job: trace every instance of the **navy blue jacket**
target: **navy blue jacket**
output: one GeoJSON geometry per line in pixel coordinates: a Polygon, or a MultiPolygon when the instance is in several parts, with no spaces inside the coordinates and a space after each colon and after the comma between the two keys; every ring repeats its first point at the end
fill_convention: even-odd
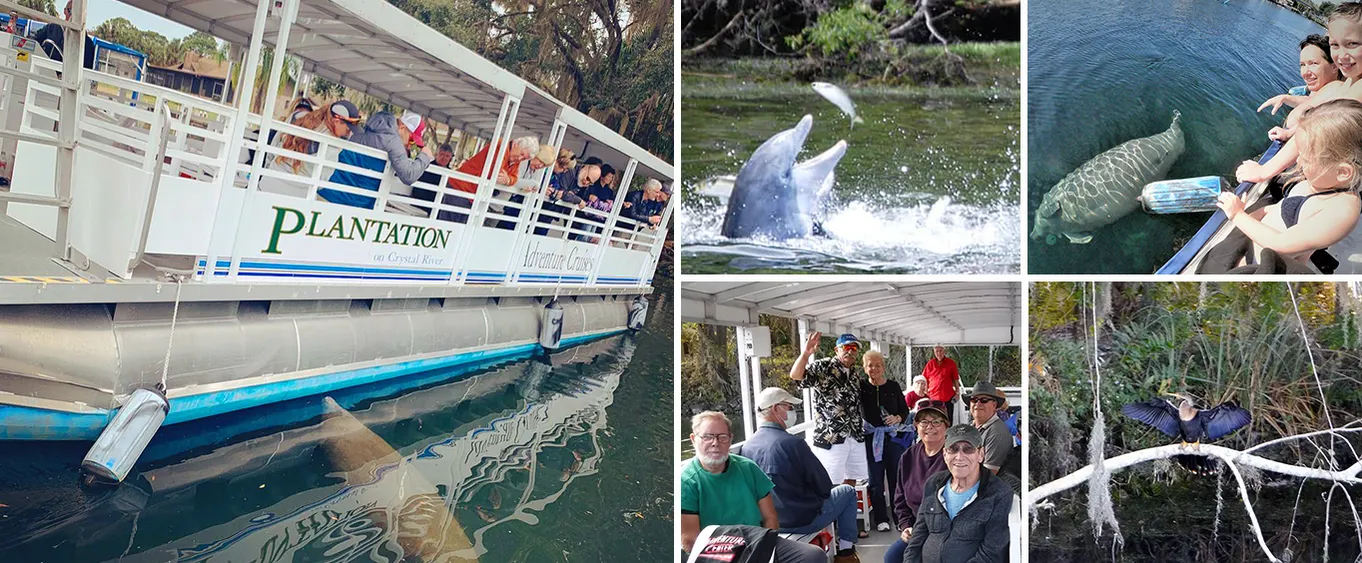
{"type": "Polygon", "coordinates": [[[763,422],[760,427],[742,447],[739,455],[749,458],[759,466],[774,483],[774,500],[781,528],[795,528],[804,526],[813,521],[830,495],[833,485],[827,472],[804,440],[789,433],[775,423],[763,422]]]}

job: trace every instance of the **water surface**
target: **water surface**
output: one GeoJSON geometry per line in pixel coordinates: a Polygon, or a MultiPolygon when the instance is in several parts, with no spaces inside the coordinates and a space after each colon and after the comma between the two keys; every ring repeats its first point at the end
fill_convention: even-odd
{"type": "Polygon", "coordinates": [[[79,463],[89,443],[0,443],[0,561],[46,562],[123,561],[423,561],[543,562],[660,561],[670,557],[672,546],[672,407],[669,398],[672,387],[672,317],[669,297],[654,298],[648,326],[637,334],[617,335],[550,354],[487,365],[410,375],[402,380],[353,389],[332,395],[365,430],[322,420],[323,400],[313,397],[162,429],[126,482],[117,488],[93,490],[78,486],[79,463]],[[375,438],[393,455],[379,460],[368,454],[375,438]],[[460,551],[449,546],[461,534],[472,546],[460,551]]]}

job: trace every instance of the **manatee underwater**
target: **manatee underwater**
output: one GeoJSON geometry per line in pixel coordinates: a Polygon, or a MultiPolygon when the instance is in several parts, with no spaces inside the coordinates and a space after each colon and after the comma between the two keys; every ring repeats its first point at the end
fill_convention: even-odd
{"type": "Polygon", "coordinates": [[[812,127],[812,116],[806,114],[793,129],[779,132],[760,145],[740,170],[734,182],[721,231],[724,236],[731,238],[765,237],[776,240],[806,237],[815,232],[815,217],[819,211],[819,202],[830,193],[835,183],[834,169],[846,152],[847,142],[840,141],[823,153],[797,164],[796,159],[812,127]]]}
{"type": "Polygon", "coordinates": [[[1168,129],[1158,134],[1125,142],[1092,158],[1064,178],[1047,193],[1035,213],[1030,238],[1054,245],[1060,233],[1076,244],[1088,243],[1097,229],[1114,222],[1141,206],[1137,199],[1146,184],[1163,179],[1185,148],[1185,139],[1180,123],[1180,112],[1174,110],[1172,122],[1168,129]]]}

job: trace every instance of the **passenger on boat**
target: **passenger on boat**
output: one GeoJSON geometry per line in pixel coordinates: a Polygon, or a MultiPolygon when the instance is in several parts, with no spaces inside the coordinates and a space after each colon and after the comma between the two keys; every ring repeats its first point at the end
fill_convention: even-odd
{"type": "MultiPolygon", "coordinates": [[[[1258,112],[1270,107],[1274,115],[1282,105],[1298,108],[1304,104],[1314,95],[1325,88],[1342,90],[1348,88],[1343,82],[1343,76],[1334,63],[1329,51],[1328,38],[1317,34],[1310,34],[1300,42],[1299,50],[1300,75],[1304,81],[1308,94],[1304,96],[1294,96],[1287,94],[1277,95],[1267,100],[1259,107],[1258,112]]],[[[1271,140],[1284,140],[1290,137],[1291,131],[1283,127],[1275,127],[1267,134],[1271,140]]],[[[1294,125],[1299,119],[1299,109],[1293,109],[1287,118],[1287,123],[1294,125]]]]}
{"type": "MultiPolygon", "coordinates": [[[[361,121],[360,112],[354,104],[346,100],[340,100],[328,106],[304,113],[301,104],[296,107],[291,117],[292,124],[305,129],[331,135],[341,139],[351,137],[350,127],[361,121]]],[[[310,178],[316,165],[281,154],[276,154],[265,161],[265,169],[310,178]]],[[[307,183],[291,181],[269,176],[261,176],[258,188],[262,191],[305,198],[310,187],[307,183]]],[[[318,150],[318,143],[304,137],[287,134],[275,136],[276,131],[272,130],[270,136],[272,140],[270,146],[314,156],[318,150]]]]}
{"type": "Polygon", "coordinates": [[[650,178],[645,184],[643,189],[631,193],[626,197],[622,214],[654,230],[659,226],[666,206],[666,197],[660,181],[650,178]]]}
{"type": "MultiPolygon", "coordinates": [[[[961,387],[961,383],[957,364],[953,359],[946,357],[946,349],[939,344],[933,347],[934,357],[928,360],[921,375],[928,381],[928,395],[933,400],[951,404],[958,396],[961,387]]],[[[953,409],[948,409],[948,421],[953,421],[954,416],[953,409]]]]}
{"type": "Polygon", "coordinates": [[[742,446],[738,454],[751,460],[761,468],[774,484],[773,495],[782,533],[803,534],[815,533],[836,521],[839,540],[837,561],[851,561],[854,556],[857,534],[855,489],[845,484],[833,485],[829,475],[805,441],[787,431],[796,419],[795,406],[803,402],[779,387],[768,387],[759,394],[756,402],[757,414],[761,421],[759,428],[742,446]]]}
{"type": "Polygon", "coordinates": [[[819,345],[821,333],[815,332],[808,337],[800,357],[794,362],[789,375],[803,389],[813,389],[817,392],[814,408],[818,415],[812,437],[814,451],[833,479],[853,486],[859,481],[869,478],[863,441],[863,422],[860,406],[860,381],[854,372],[860,344],[854,335],[844,333],[836,341],[836,357],[811,360],[819,345]]]}
{"type": "Polygon", "coordinates": [[[908,409],[902,400],[903,392],[898,383],[885,377],[885,360],[880,352],[872,350],[863,355],[862,362],[867,378],[860,381],[860,402],[865,431],[865,450],[870,477],[869,492],[872,515],[871,525],[875,525],[879,531],[889,531],[891,523],[889,501],[896,493],[896,484],[893,478],[897,472],[899,459],[906,448],[912,444],[912,429],[907,425],[908,409]]]}
{"type": "Polygon", "coordinates": [[[908,408],[913,411],[917,410],[919,402],[923,400],[929,400],[928,395],[928,386],[926,378],[922,375],[914,376],[913,383],[913,389],[907,392],[905,396],[905,403],[908,408]]]}
{"type": "MultiPolygon", "coordinates": [[[[1331,57],[1346,80],[1336,86],[1326,87],[1297,108],[1287,120],[1286,129],[1295,130],[1297,123],[1291,120],[1309,109],[1337,99],[1350,99],[1362,101],[1362,2],[1345,2],[1338,5],[1328,18],[1328,37],[1331,57]]],[[[1260,164],[1254,161],[1244,161],[1235,172],[1238,182],[1258,183],[1277,176],[1296,163],[1300,148],[1294,139],[1287,139],[1276,155],[1266,163],[1260,164]]]]}
{"type": "Polygon", "coordinates": [[[6,33],[13,35],[17,33],[18,19],[17,11],[10,11],[5,28],[6,33]]]}
{"type": "MultiPolygon", "coordinates": [[[[384,151],[397,179],[407,185],[415,184],[433,160],[433,154],[420,137],[424,124],[419,115],[407,111],[399,121],[391,112],[381,111],[372,115],[366,123],[363,131],[353,134],[350,140],[355,143],[384,151]],[[408,157],[408,148],[414,145],[422,149],[415,158],[408,157]]],[[[318,193],[325,201],[356,207],[372,209],[376,200],[373,198],[323,187],[318,193]]],[[[362,175],[343,170],[335,170],[330,178],[331,182],[377,192],[381,182],[379,178],[362,175]]],[[[338,157],[339,162],[375,171],[382,172],[385,167],[384,160],[344,149],[338,157]]]]}
{"type": "Polygon", "coordinates": [[[919,440],[905,451],[900,458],[894,479],[896,483],[896,493],[894,497],[894,513],[900,536],[886,551],[883,563],[902,563],[904,552],[910,539],[917,512],[922,503],[925,484],[929,477],[946,469],[943,451],[946,430],[949,425],[947,417],[948,404],[927,399],[914,415],[914,423],[919,440]]]}
{"type": "MultiPolygon", "coordinates": [[[[574,206],[580,210],[587,206],[587,201],[583,196],[591,185],[598,181],[601,175],[601,167],[589,158],[575,169],[556,176],[556,186],[549,189],[545,199],[544,206],[545,210],[566,215],[572,211],[562,204],[574,206]]],[[[571,228],[576,229],[584,229],[585,225],[578,221],[573,221],[571,228]]],[[[569,237],[576,241],[581,238],[580,234],[574,233],[569,237]]]]}
{"type": "MultiPolygon", "coordinates": [[[[760,526],[773,530],[779,529],[779,518],[772,493],[775,484],[753,461],[728,452],[732,441],[731,426],[725,414],[714,411],[705,411],[692,417],[690,439],[696,450],[696,456],[684,465],[680,478],[681,539],[683,551],[691,551],[702,529],[711,525],[735,525],[760,526]]],[[[826,560],[825,554],[815,546],[783,539],[777,541],[775,554],[777,562],[812,563],[826,560]]]]}
{"type": "Polygon", "coordinates": [[[983,444],[988,453],[983,459],[983,465],[996,475],[1007,463],[1013,452],[1014,443],[1013,438],[1004,421],[996,415],[999,407],[1006,399],[990,381],[977,381],[965,399],[969,403],[973,424],[983,436],[983,444]]]}
{"type": "Polygon", "coordinates": [[[1362,207],[1357,191],[1362,185],[1362,103],[1354,100],[1335,100],[1312,109],[1305,114],[1292,141],[1300,145],[1301,163],[1295,176],[1305,178],[1291,187],[1280,203],[1270,203],[1266,197],[1247,210],[1241,198],[1230,192],[1222,193],[1218,205],[1236,228],[1224,241],[1212,248],[1198,269],[1198,273],[1312,273],[1306,262],[1315,250],[1329,247],[1348,236],[1357,224],[1362,207]]]}
{"type": "MultiPolygon", "coordinates": [[[[453,149],[448,143],[439,145],[432,164],[445,168],[449,168],[453,158],[453,149]]],[[[415,199],[426,201],[433,202],[435,198],[436,192],[432,190],[413,186],[411,197],[415,199]]],[[[435,172],[428,170],[420,177],[420,182],[437,186],[440,184],[440,176],[435,172]]],[[[417,207],[428,214],[429,208],[417,207]]]]}
{"type": "Polygon", "coordinates": [[[1007,561],[1010,540],[1008,519],[1013,499],[1013,489],[1004,481],[983,468],[983,461],[987,453],[983,437],[976,428],[967,424],[957,424],[946,431],[945,450],[946,471],[936,473],[927,480],[923,492],[923,501],[917,512],[905,550],[903,563],[964,563],[970,561],[1007,561]]]}
{"type": "MultiPolygon", "coordinates": [[[[496,171],[494,181],[496,185],[507,186],[514,186],[518,180],[520,166],[528,160],[530,161],[530,173],[545,167],[550,163],[538,158],[541,147],[537,136],[529,135],[513,139],[504,145],[501,170],[496,171]]],[[[501,146],[499,142],[493,141],[459,165],[457,171],[471,176],[480,177],[484,170],[493,147],[501,146]]],[[[458,179],[450,179],[449,186],[455,190],[472,195],[477,194],[477,183],[458,179]]],[[[444,204],[465,208],[471,208],[471,199],[461,196],[446,194],[443,198],[444,204]]],[[[467,218],[453,212],[442,211],[438,214],[440,219],[464,223],[467,218]]]]}
{"type": "MultiPolygon", "coordinates": [[[[45,55],[52,60],[60,62],[64,61],[64,28],[58,25],[47,24],[32,34],[32,38],[43,50],[45,55]]],[[[93,69],[95,60],[95,46],[91,35],[87,33],[84,40],[83,67],[93,69]]],[[[68,2],[64,9],[64,18],[70,22],[72,15],[72,3],[68,2]]]]}

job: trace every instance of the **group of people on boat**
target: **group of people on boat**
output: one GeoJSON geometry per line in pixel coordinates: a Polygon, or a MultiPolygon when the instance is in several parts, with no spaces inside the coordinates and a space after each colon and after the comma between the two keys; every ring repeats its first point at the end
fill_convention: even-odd
{"type": "MultiPolygon", "coordinates": [[[[408,110],[399,117],[388,111],[378,111],[365,120],[356,105],[345,99],[322,105],[304,96],[294,101],[286,121],[295,126],[386,152],[386,160],[345,149],[338,155],[338,162],[381,173],[389,163],[396,179],[409,188],[412,199],[435,202],[436,191],[417,186],[418,182],[439,186],[441,175],[429,168],[431,164],[473,176],[481,176],[494,147],[505,151],[500,169],[495,171],[494,181],[503,191],[492,197],[515,206],[495,202],[490,205],[494,212],[517,218],[526,195],[538,192],[539,182],[522,179],[552,166],[542,208],[566,215],[571,209],[591,210],[578,215],[583,221],[571,224],[573,229],[599,233],[601,229],[587,223],[603,224],[618,199],[620,175],[616,168],[594,156],[579,162],[573,152],[541,143],[534,134],[513,138],[500,147],[498,141],[489,143],[454,167],[455,150],[448,144],[441,144],[436,152],[426,143],[428,125],[421,115],[408,110]]],[[[642,188],[626,195],[620,214],[654,230],[660,223],[670,195],[657,179],[648,179],[642,188]]],[[[264,168],[306,179],[313,175],[314,165],[280,152],[265,159],[264,168]]],[[[478,185],[467,180],[450,177],[446,185],[452,190],[464,194],[444,193],[442,204],[469,210],[478,185]]],[[[283,150],[308,155],[316,155],[319,144],[303,136],[272,132],[268,144],[283,150]]],[[[330,182],[377,192],[382,181],[376,177],[336,168],[328,178],[330,182]]],[[[320,188],[317,196],[332,203],[370,209],[375,206],[375,198],[331,188],[320,188]]],[[[269,176],[260,179],[260,190],[299,196],[306,195],[308,188],[305,182],[269,176]]],[[[439,210],[436,218],[467,224],[470,212],[439,210]]],[[[391,205],[396,211],[408,210],[414,214],[429,215],[430,207],[391,205]]],[[[515,224],[508,220],[488,219],[488,226],[509,229],[515,224]]],[[[548,224],[566,222],[560,218],[541,216],[540,222],[548,224]]],[[[597,238],[573,232],[572,239],[593,242],[597,238]]],[[[536,234],[546,234],[547,228],[537,228],[536,234]]]]}
{"type": "Polygon", "coordinates": [[[1300,43],[1299,64],[1306,91],[1303,95],[1282,94],[1265,101],[1259,110],[1271,108],[1274,113],[1284,105],[1293,107],[1284,124],[1269,131],[1269,139],[1284,142],[1278,153],[1265,163],[1246,161],[1235,171],[1238,181],[1258,183],[1270,180],[1267,194],[1257,199],[1222,193],[1218,205],[1236,229],[1208,252],[1198,268],[1198,273],[1332,273],[1339,263],[1326,249],[1350,237],[1357,225],[1362,208],[1359,192],[1362,187],[1362,79],[1362,2],[1339,3],[1327,21],[1328,36],[1311,35],[1300,43]]]}
{"type": "Polygon", "coordinates": [[[705,527],[720,526],[725,535],[759,533],[765,528],[784,535],[772,542],[776,562],[825,562],[827,552],[804,539],[835,524],[835,563],[859,562],[856,544],[874,529],[899,535],[884,556],[885,563],[1006,560],[1011,539],[1007,521],[1015,495],[1020,493],[1020,435],[1005,396],[988,380],[980,380],[962,397],[969,406],[969,420],[951,425],[953,404],[963,390],[957,366],[940,345],[908,394],[886,376],[885,357],[876,350],[860,355],[860,344],[854,335],[844,334],[836,340],[836,357],[813,359],[822,334],[814,332],[788,374],[799,388],[813,390],[814,423],[807,440],[789,432],[804,401],[778,386],[760,391],[754,405],[760,427],[738,447],[734,447],[730,420],[722,413],[710,410],[693,416],[691,437],[697,455],[681,471],[682,548],[688,552],[705,547],[695,543],[705,527]],[[865,488],[869,525],[862,531],[857,522],[857,488],[865,488]]]}

